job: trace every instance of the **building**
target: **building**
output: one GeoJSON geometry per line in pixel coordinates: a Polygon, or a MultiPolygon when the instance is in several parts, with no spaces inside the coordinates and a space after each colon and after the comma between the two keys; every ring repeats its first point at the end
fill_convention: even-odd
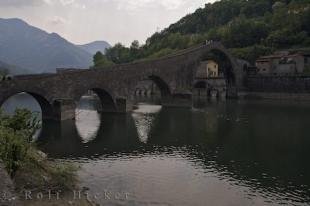
{"type": "Polygon", "coordinates": [[[306,73],[309,68],[310,70],[310,54],[307,54],[303,52],[299,52],[291,53],[288,51],[281,51],[283,52],[278,52],[268,56],[263,56],[256,60],[257,73],[259,74],[272,75],[286,75],[299,74],[306,73]]]}
{"type": "Polygon", "coordinates": [[[214,61],[212,60],[202,61],[197,71],[196,78],[202,79],[209,78],[217,78],[221,76],[219,72],[219,67],[217,63],[214,61]]]}

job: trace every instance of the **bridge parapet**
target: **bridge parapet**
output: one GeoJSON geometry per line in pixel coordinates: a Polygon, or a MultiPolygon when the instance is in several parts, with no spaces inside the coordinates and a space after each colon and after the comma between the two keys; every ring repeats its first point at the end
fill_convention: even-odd
{"type": "Polygon", "coordinates": [[[80,70],[68,70],[53,74],[42,74],[15,76],[10,80],[0,82],[0,103],[2,103],[11,96],[18,93],[25,92],[33,96],[39,102],[43,113],[46,112],[46,117],[51,116],[60,120],[74,118],[73,110],[78,100],[89,90],[96,91],[100,96],[106,111],[110,110],[114,112],[126,112],[130,111],[132,107],[132,103],[131,99],[139,82],[147,79],[152,81],[157,85],[162,95],[164,105],[177,105],[178,101],[182,106],[191,99],[191,94],[194,84],[196,71],[205,54],[214,50],[218,50],[224,54],[231,61],[232,71],[236,77],[236,86],[231,88],[237,88],[241,83],[241,73],[234,59],[224,47],[218,42],[213,42],[207,45],[203,44],[184,50],[168,56],[152,60],[142,61],[126,64],[116,65],[111,67],[80,70]],[[53,111],[53,116],[49,113],[53,111]]]}

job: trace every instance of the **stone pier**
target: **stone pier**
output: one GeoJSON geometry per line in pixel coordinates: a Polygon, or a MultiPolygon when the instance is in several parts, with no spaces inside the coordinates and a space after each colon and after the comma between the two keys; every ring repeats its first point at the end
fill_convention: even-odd
{"type": "Polygon", "coordinates": [[[74,120],[75,118],[75,114],[76,104],[74,100],[70,99],[58,99],[57,101],[56,99],[53,105],[54,109],[54,115],[53,120],[59,121],[68,120],[74,120]]]}

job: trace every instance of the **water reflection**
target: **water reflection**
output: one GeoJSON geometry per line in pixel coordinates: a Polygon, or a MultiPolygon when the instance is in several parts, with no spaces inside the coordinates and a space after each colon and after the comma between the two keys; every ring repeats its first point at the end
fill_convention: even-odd
{"type": "MultiPolygon", "coordinates": [[[[205,105],[201,104],[194,110],[179,108],[164,108],[140,104],[137,110],[132,114],[104,114],[97,116],[101,122],[91,137],[87,139],[81,134],[92,126],[78,128],[78,124],[73,121],[67,121],[60,123],[47,123],[42,130],[39,145],[51,158],[62,159],[75,162],[81,166],[80,176],[82,186],[90,187],[90,192],[96,192],[103,193],[105,189],[115,193],[124,191],[130,194],[128,200],[100,199],[98,203],[108,205],[203,205],[208,204],[215,205],[310,205],[310,167],[308,160],[310,153],[310,140],[308,136],[310,109],[308,105],[265,102],[229,102],[209,102],[205,105]]],[[[89,116],[98,114],[89,112],[89,116]]]]}
{"type": "Polygon", "coordinates": [[[152,125],[156,118],[157,114],[158,113],[159,113],[162,107],[159,105],[139,104],[137,109],[133,111],[132,116],[135,122],[135,123],[140,141],[144,143],[147,143],[152,125]]]}
{"type": "Polygon", "coordinates": [[[81,137],[84,143],[88,142],[96,138],[98,131],[100,127],[100,119],[101,117],[99,111],[98,113],[99,107],[99,99],[95,98],[95,96],[83,96],[79,102],[76,109],[76,120],[75,122],[79,136],[81,137]]]}

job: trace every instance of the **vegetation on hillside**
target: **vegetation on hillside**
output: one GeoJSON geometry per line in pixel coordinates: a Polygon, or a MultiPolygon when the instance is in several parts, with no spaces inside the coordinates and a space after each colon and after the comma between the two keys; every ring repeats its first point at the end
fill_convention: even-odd
{"type": "MultiPolygon", "coordinates": [[[[305,47],[310,46],[310,39],[309,35],[310,31],[310,0],[223,0],[210,4],[206,4],[204,8],[200,8],[193,13],[186,16],[176,23],[171,25],[162,31],[156,33],[149,38],[144,45],[140,46],[138,42],[134,41],[129,49],[119,43],[112,47],[106,50],[106,59],[115,63],[124,63],[134,61],[138,59],[145,59],[163,56],[188,47],[204,42],[206,39],[211,40],[220,41],[228,48],[230,48],[234,55],[247,60],[253,63],[258,56],[272,53],[273,51],[281,49],[305,47]]],[[[106,64],[100,64],[96,66],[103,66],[106,64]]]]}

